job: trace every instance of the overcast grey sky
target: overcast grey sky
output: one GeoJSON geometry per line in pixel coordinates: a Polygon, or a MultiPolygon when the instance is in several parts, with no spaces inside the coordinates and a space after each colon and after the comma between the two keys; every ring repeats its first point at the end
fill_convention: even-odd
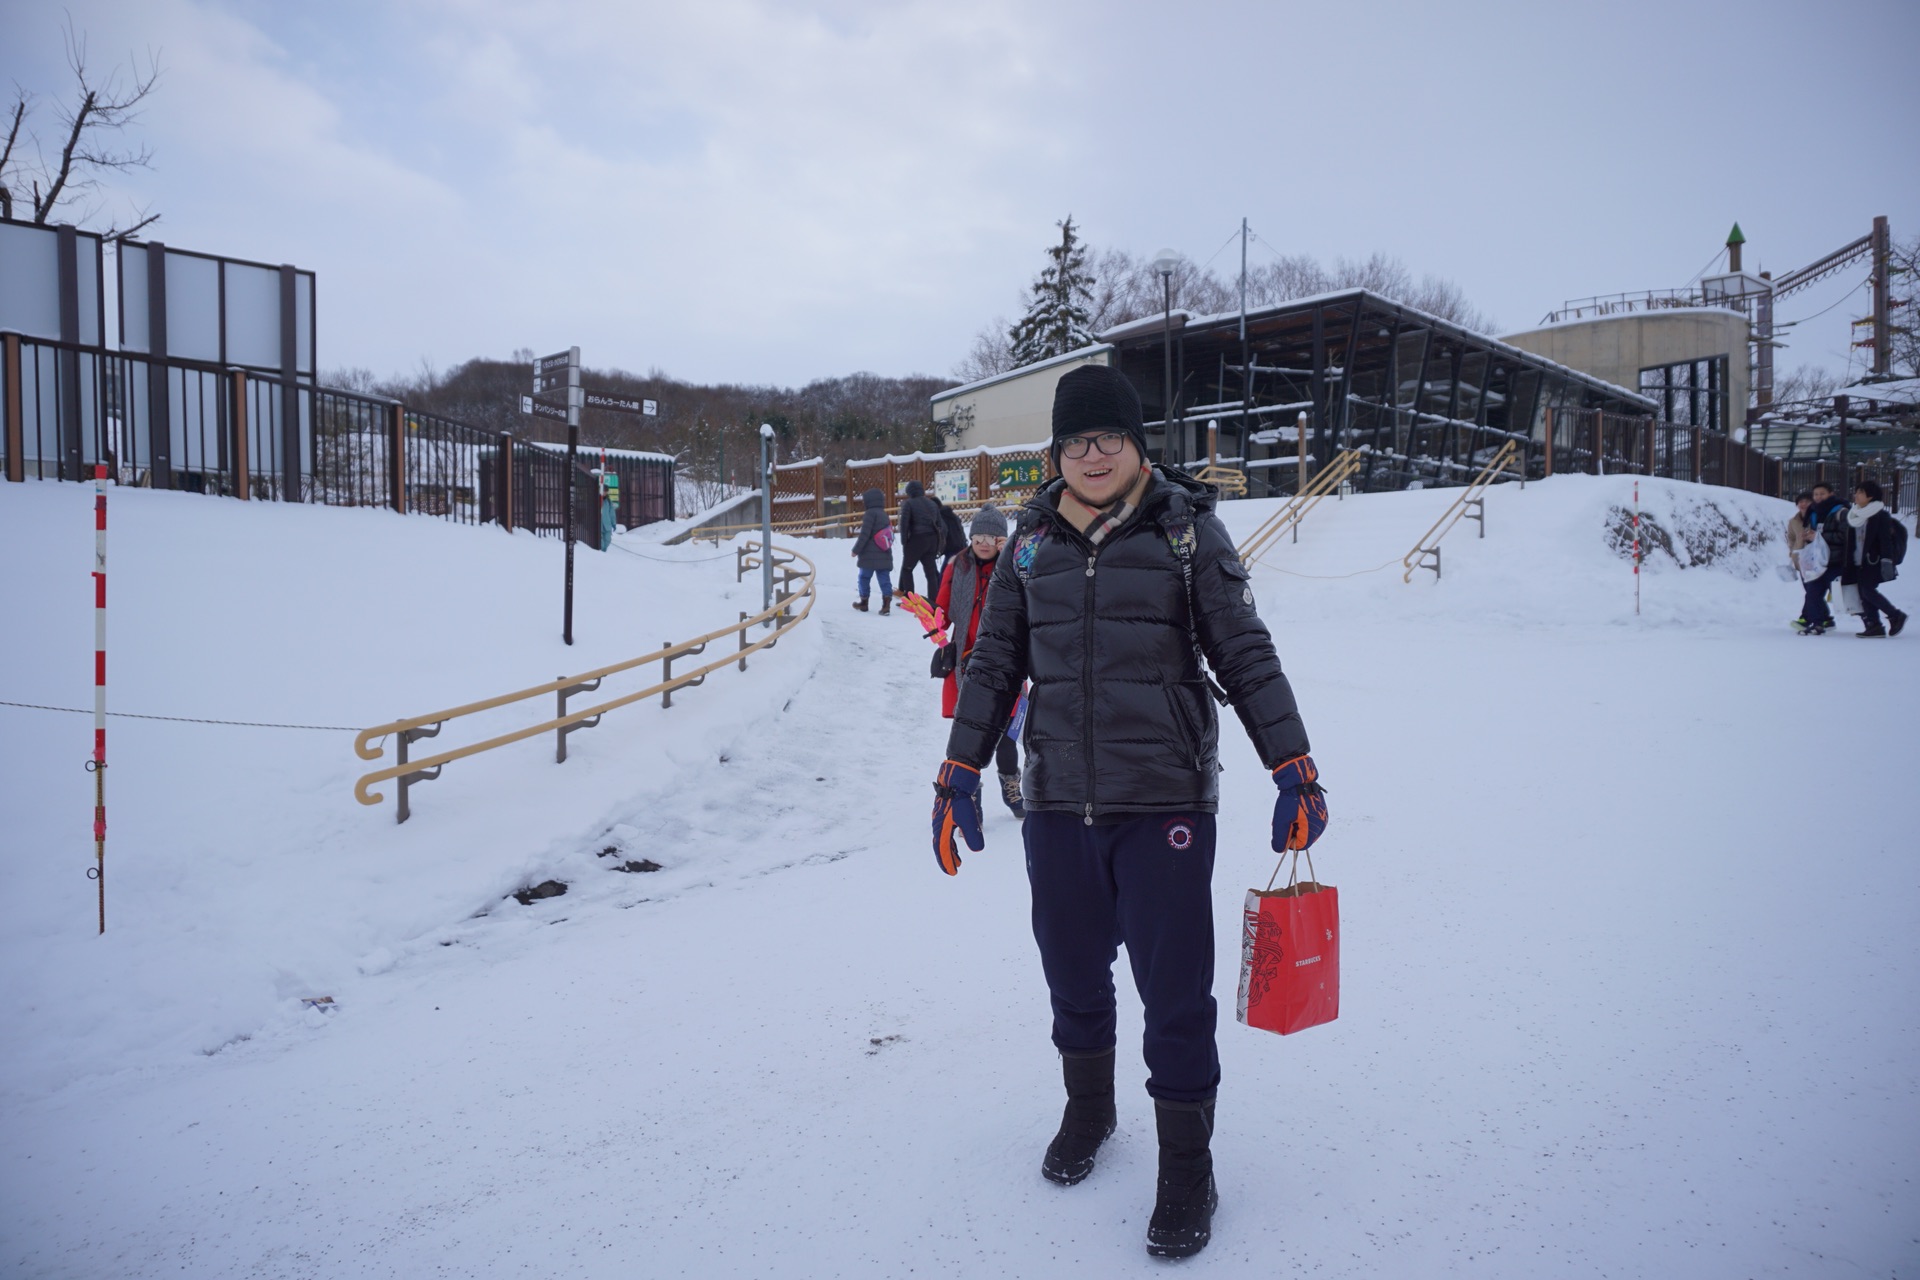
{"type": "MultiPolygon", "coordinates": [[[[1382,251],[1457,282],[1508,329],[1528,328],[1566,297],[1686,284],[1739,220],[1750,241],[1748,269],[1790,270],[1861,234],[1884,212],[1902,237],[1920,232],[1920,10],[1915,0],[1268,4],[765,3],[727,0],[678,5],[496,0],[69,0],[98,69],[152,47],[166,74],[142,129],[156,162],[114,196],[164,213],[156,238],[187,247],[317,270],[322,364],[390,372],[579,343],[589,363],[696,379],[792,383],[853,371],[946,373],[987,319],[1014,311],[1059,218],[1073,213],[1094,243],[1208,258],[1246,217],[1271,246],[1330,258],[1382,251]]],[[[0,0],[0,76],[46,95],[64,91],[58,3],[0,0]]],[[[1796,332],[1780,363],[1846,367],[1847,317],[1864,313],[1856,272],[1785,307],[1786,318],[1834,308],[1796,332]]]]}

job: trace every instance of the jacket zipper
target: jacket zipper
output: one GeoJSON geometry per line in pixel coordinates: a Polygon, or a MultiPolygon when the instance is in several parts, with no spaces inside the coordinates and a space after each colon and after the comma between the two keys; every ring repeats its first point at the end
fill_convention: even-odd
{"type": "Polygon", "coordinates": [[[1093,826],[1094,800],[1096,789],[1094,770],[1094,748],[1092,731],[1093,707],[1093,688],[1091,661],[1094,644],[1094,613],[1095,563],[1098,551],[1097,547],[1091,549],[1087,558],[1084,618],[1085,660],[1083,664],[1083,757],[1086,763],[1087,781],[1087,802],[1085,806],[1084,826],[1093,826]]]}

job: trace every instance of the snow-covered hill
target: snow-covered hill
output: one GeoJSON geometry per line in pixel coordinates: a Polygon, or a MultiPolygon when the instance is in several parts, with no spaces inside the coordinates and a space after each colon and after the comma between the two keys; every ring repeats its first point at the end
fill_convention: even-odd
{"type": "MultiPolygon", "coordinates": [[[[351,734],[114,720],[108,935],[93,936],[87,717],[0,706],[4,993],[0,991],[0,1259],[22,1276],[1152,1275],[1140,1243],[1152,1197],[1152,1117],[1123,1033],[1121,1129],[1090,1182],[1061,1190],[1037,1176],[1059,1095],[1015,825],[999,810],[957,879],[939,876],[926,845],[928,783],[945,741],[923,641],[909,620],[852,613],[844,542],[804,543],[825,571],[822,605],[789,641],[661,707],[636,705],[571,740],[565,766],[538,740],[458,763],[414,793],[414,821],[353,803],[351,734]],[[552,877],[570,891],[523,907],[509,893],[552,877]]],[[[1772,574],[1784,504],[1727,491],[1642,481],[1642,504],[1680,553],[1650,562],[1636,619],[1631,571],[1607,537],[1632,481],[1570,477],[1492,493],[1485,541],[1466,523],[1445,542],[1445,578],[1400,582],[1400,557],[1454,496],[1443,491],[1328,500],[1254,577],[1307,717],[1335,816],[1316,862],[1342,890],[1347,938],[1342,1019],[1285,1040],[1231,1023],[1239,898],[1269,873],[1270,783],[1229,727],[1216,896],[1222,1063],[1217,1237],[1199,1264],[1229,1275],[1888,1275],[1913,1262],[1920,880],[1908,839],[1920,635],[1878,644],[1791,636],[1798,589],[1772,574]]],[[[117,491],[113,497],[113,706],[153,714],[359,726],[525,685],[706,630],[757,604],[725,548],[652,546],[582,556],[577,646],[559,644],[559,546],[430,520],[117,491]]],[[[0,699],[83,707],[90,695],[90,491],[78,485],[0,486],[7,622],[0,699]]],[[[1244,534],[1274,505],[1249,501],[1223,513],[1244,534]]]]}

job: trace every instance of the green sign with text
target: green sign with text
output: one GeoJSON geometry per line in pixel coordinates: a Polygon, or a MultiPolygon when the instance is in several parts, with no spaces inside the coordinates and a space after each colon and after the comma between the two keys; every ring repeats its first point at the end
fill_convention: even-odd
{"type": "Polygon", "coordinates": [[[1044,467],[1040,459],[1015,459],[1002,459],[998,465],[998,482],[1001,488],[1036,488],[1044,482],[1044,467]]]}

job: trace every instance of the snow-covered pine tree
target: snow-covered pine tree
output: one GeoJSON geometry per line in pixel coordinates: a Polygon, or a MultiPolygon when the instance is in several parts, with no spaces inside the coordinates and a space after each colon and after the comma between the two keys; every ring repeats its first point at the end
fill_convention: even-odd
{"type": "Polygon", "coordinates": [[[1094,342],[1088,307],[1094,283],[1086,260],[1086,250],[1069,216],[1057,225],[1061,231],[1061,241],[1046,251],[1050,261],[1032,284],[1027,312],[1009,331],[1014,366],[1024,366],[1086,346],[1094,342]]]}

